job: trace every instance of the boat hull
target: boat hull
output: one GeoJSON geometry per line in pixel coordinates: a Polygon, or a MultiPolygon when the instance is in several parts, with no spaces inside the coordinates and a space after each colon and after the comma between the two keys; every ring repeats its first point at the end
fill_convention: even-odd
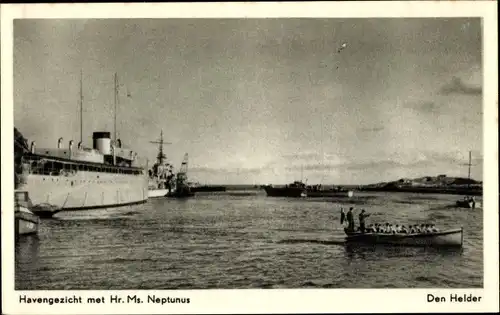
{"type": "Polygon", "coordinates": [[[196,187],[191,187],[191,191],[194,193],[199,192],[224,192],[226,191],[226,187],[224,186],[198,186],[196,187]]]}
{"type": "Polygon", "coordinates": [[[385,244],[390,245],[413,246],[442,246],[461,247],[463,244],[463,228],[440,232],[424,234],[391,234],[371,233],[349,232],[345,230],[347,235],[346,240],[348,242],[356,242],[368,244],[385,244]]]}
{"type": "Polygon", "coordinates": [[[294,187],[284,188],[278,188],[266,186],[264,189],[265,190],[268,197],[291,197],[295,198],[304,197],[307,195],[306,191],[303,189],[294,187]]]}
{"type": "Polygon", "coordinates": [[[470,209],[479,208],[481,207],[480,203],[476,201],[476,202],[460,200],[456,202],[456,207],[463,208],[468,208],[470,209]]]}
{"type": "Polygon", "coordinates": [[[307,197],[313,198],[316,197],[324,197],[343,198],[350,198],[354,195],[353,191],[331,191],[325,190],[323,191],[307,191],[307,197]]]}
{"type": "Polygon", "coordinates": [[[195,193],[191,191],[189,187],[181,187],[177,186],[176,190],[173,191],[167,194],[167,197],[174,198],[187,198],[195,196],[195,193]]]}
{"type": "Polygon", "coordinates": [[[152,189],[148,190],[148,198],[158,198],[165,197],[168,195],[169,191],[168,189],[152,189]]]}
{"type": "Polygon", "coordinates": [[[37,234],[40,220],[40,218],[36,215],[26,208],[22,206],[18,206],[15,212],[15,232],[16,236],[23,235],[37,234]]]}
{"type": "Polygon", "coordinates": [[[28,174],[25,178],[25,182],[21,188],[28,191],[33,204],[33,212],[43,217],[49,217],[60,211],[69,211],[119,207],[147,202],[148,196],[148,181],[145,175],[116,174],[99,172],[80,171],[66,176],[56,175],[28,174]]]}

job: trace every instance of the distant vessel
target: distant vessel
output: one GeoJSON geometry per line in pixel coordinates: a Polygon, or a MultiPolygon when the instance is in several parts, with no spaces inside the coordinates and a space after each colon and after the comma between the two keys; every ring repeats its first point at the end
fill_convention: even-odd
{"type": "Polygon", "coordinates": [[[181,167],[179,171],[176,175],[175,189],[166,196],[176,198],[184,198],[191,197],[195,195],[191,190],[190,186],[189,186],[187,181],[188,163],[188,153],[186,153],[182,162],[181,167]]]}
{"type": "Polygon", "coordinates": [[[16,236],[33,234],[37,234],[40,221],[40,218],[31,211],[32,204],[27,191],[15,190],[15,195],[14,204],[15,210],[14,214],[15,220],[15,234],[16,236]]]}
{"type": "Polygon", "coordinates": [[[294,182],[283,187],[274,187],[271,185],[263,186],[263,188],[266,192],[267,196],[272,197],[306,197],[310,198],[321,197],[326,197],[349,198],[353,196],[353,191],[344,189],[339,187],[330,189],[325,189],[320,185],[309,186],[301,181],[294,181],[294,182]]]}
{"type": "MultiPolygon", "coordinates": [[[[468,195],[461,200],[457,200],[456,202],[456,206],[462,208],[469,208],[473,209],[480,206],[476,201],[474,197],[472,197],[468,195]]],[[[470,194],[471,191],[470,186],[471,180],[470,176],[472,163],[471,164],[472,158],[470,150],[469,152],[469,156],[468,169],[467,190],[468,193],[470,194]]]]}
{"type": "Polygon", "coordinates": [[[226,191],[226,187],[224,186],[206,185],[200,185],[196,184],[194,185],[190,185],[192,193],[193,192],[224,192],[226,191]]]}
{"type": "Polygon", "coordinates": [[[307,197],[312,197],[344,197],[349,198],[353,197],[354,193],[352,190],[348,190],[341,187],[335,187],[330,189],[326,189],[324,188],[320,185],[316,185],[312,186],[308,186],[306,187],[307,193],[307,197]]]}
{"type": "Polygon", "coordinates": [[[294,181],[294,182],[283,187],[275,187],[271,185],[267,185],[263,187],[268,197],[295,197],[293,198],[306,197],[307,193],[306,185],[301,181],[294,181]]]}
{"type": "Polygon", "coordinates": [[[151,198],[165,197],[169,194],[175,190],[175,176],[173,173],[173,166],[169,163],[165,163],[166,159],[166,156],[163,151],[163,144],[171,144],[163,141],[163,131],[161,131],[159,141],[151,141],[151,143],[158,144],[159,146],[157,157],[157,162],[153,166],[148,172],[149,177],[148,180],[148,197],[151,198]]]}
{"type": "MultiPolygon", "coordinates": [[[[81,210],[116,207],[138,204],[146,202],[148,197],[148,180],[143,168],[136,165],[137,153],[122,146],[122,141],[116,138],[116,107],[118,92],[117,78],[115,73],[115,138],[112,142],[110,132],[93,132],[93,148],[84,148],[82,133],[82,116],[83,96],[80,92],[80,142],[74,148],[74,141],[70,139],[68,147],[63,147],[63,138],[59,138],[57,142],[57,148],[36,148],[35,141],[32,142],[28,152],[24,145],[16,152],[22,151],[16,167],[16,185],[23,190],[28,191],[33,205],[33,213],[43,217],[49,217],[60,211],[81,210]]],[[[15,145],[19,145],[17,137],[15,145]]]]}

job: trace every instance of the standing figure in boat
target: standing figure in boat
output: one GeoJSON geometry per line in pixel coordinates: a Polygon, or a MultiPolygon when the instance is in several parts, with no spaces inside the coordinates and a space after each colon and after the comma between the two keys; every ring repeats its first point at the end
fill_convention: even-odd
{"type": "Polygon", "coordinates": [[[363,234],[364,233],[366,229],[365,226],[365,219],[371,214],[367,214],[363,208],[360,214],[359,213],[359,218],[360,230],[363,234]]]}
{"type": "Polygon", "coordinates": [[[355,226],[353,214],[353,207],[350,207],[350,208],[346,215],[346,218],[348,225],[347,229],[350,231],[354,231],[355,230],[355,226]]]}
{"type": "Polygon", "coordinates": [[[341,208],[341,217],[340,221],[341,225],[345,227],[344,221],[345,223],[346,221],[346,215],[343,208],[341,208]]]}

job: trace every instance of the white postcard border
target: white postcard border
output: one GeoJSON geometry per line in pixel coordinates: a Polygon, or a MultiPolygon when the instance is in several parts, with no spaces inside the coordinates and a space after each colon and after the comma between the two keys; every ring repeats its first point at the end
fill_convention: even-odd
{"type": "Polygon", "coordinates": [[[37,4],[1,5],[1,51],[2,55],[1,114],[2,153],[1,162],[2,190],[2,293],[3,311],[7,314],[72,314],[189,313],[342,313],[365,312],[369,313],[390,312],[463,312],[498,311],[498,287],[499,283],[498,262],[498,138],[498,62],[497,7],[495,1],[414,1],[410,2],[337,2],[249,3],[115,4],[37,4]],[[265,17],[425,17],[483,17],[483,49],[484,157],[484,203],[484,289],[336,289],[196,290],[144,291],[14,291],[14,232],[12,227],[13,217],[13,200],[4,196],[13,196],[13,156],[12,152],[13,126],[13,18],[180,18],[265,17]],[[109,304],[63,304],[55,305],[20,304],[18,298],[24,294],[31,297],[56,297],[77,295],[83,298],[116,295],[124,297],[136,295],[144,299],[149,295],[190,298],[190,304],[109,304]],[[470,294],[483,297],[480,303],[426,303],[427,293],[444,296],[470,294]]]}

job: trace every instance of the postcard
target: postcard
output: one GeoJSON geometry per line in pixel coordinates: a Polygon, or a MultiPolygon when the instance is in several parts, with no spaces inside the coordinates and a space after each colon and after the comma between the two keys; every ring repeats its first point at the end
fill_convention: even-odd
{"type": "Polygon", "coordinates": [[[498,44],[496,3],[491,1],[373,2],[50,4],[1,5],[2,93],[2,307],[7,314],[123,314],[465,312],[498,311],[498,44]]]}

